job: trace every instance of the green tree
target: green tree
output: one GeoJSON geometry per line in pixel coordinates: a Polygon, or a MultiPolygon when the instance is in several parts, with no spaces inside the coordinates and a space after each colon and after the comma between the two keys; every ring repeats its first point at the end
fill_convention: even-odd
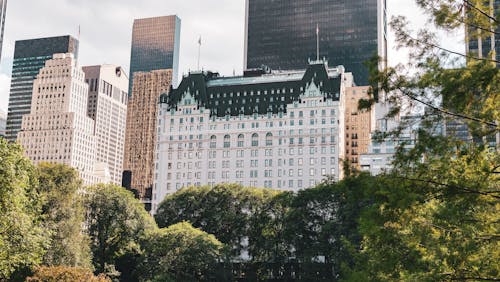
{"type": "MultiPolygon", "coordinates": [[[[153,232],[156,228],[153,218],[146,212],[142,203],[135,199],[132,193],[119,186],[102,184],[88,188],[85,196],[86,220],[87,232],[90,238],[93,257],[93,264],[98,273],[111,273],[115,272],[116,263],[122,256],[140,252],[140,240],[146,236],[149,232],[153,232]]],[[[128,265],[123,268],[131,268],[136,267],[133,265],[128,265]]]]}
{"type": "Polygon", "coordinates": [[[0,137],[0,280],[15,280],[11,277],[14,272],[22,272],[41,262],[47,242],[47,238],[44,234],[41,224],[41,203],[36,189],[37,183],[34,167],[28,159],[23,156],[23,148],[17,144],[9,143],[4,139],[0,137]]]}
{"type": "Polygon", "coordinates": [[[291,209],[291,204],[295,196],[292,192],[283,192],[274,196],[262,203],[262,207],[250,218],[250,227],[248,232],[249,236],[249,244],[248,249],[252,257],[252,262],[269,263],[286,263],[291,255],[292,244],[287,240],[286,231],[286,217],[291,209]]]}
{"type": "MultiPolygon", "coordinates": [[[[500,70],[494,53],[480,55],[476,53],[460,54],[441,47],[437,37],[428,26],[413,35],[409,30],[407,20],[403,17],[395,17],[391,24],[401,47],[408,48],[411,54],[409,63],[380,71],[372,68],[373,101],[363,101],[362,107],[378,100],[378,93],[387,93],[386,98],[393,105],[391,115],[397,114],[402,106],[410,102],[424,105],[428,109],[422,117],[412,146],[401,146],[397,152],[393,172],[378,179],[382,184],[372,194],[373,204],[363,210],[360,220],[360,232],[363,236],[362,248],[357,257],[358,262],[349,278],[376,281],[441,281],[456,280],[463,281],[496,280],[500,277],[500,236],[500,190],[498,145],[490,146],[495,137],[500,131],[500,70]],[[435,130],[450,121],[458,121],[466,125],[471,136],[470,140],[462,140],[452,135],[447,136],[437,135],[435,130]]],[[[428,14],[435,29],[449,31],[466,26],[474,40],[486,40],[498,24],[498,18],[489,16],[495,11],[490,10],[489,1],[418,0],[417,4],[428,14]]],[[[402,131],[411,125],[402,122],[400,127],[378,137],[399,139],[402,131]]]]}
{"type": "Polygon", "coordinates": [[[44,227],[50,235],[50,246],[44,256],[42,264],[51,266],[54,265],[76,266],[89,268],[92,267],[90,250],[88,237],[84,233],[82,229],[85,215],[81,194],[83,190],[82,182],[76,170],[65,165],[57,164],[42,163],[38,165],[38,177],[39,183],[38,190],[43,202],[42,209],[44,227]]]}
{"type": "Polygon", "coordinates": [[[146,241],[145,245],[144,258],[141,267],[141,281],[213,281],[216,276],[216,270],[219,263],[223,261],[224,257],[224,245],[220,242],[212,235],[192,227],[188,222],[182,222],[159,230],[151,234],[146,241]]]}
{"type": "Polygon", "coordinates": [[[49,267],[46,266],[42,267],[37,267],[35,270],[33,275],[27,278],[26,282],[111,282],[111,280],[103,275],[95,276],[92,271],[84,268],[73,267],[63,266],[53,266],[49,267]]]}
{"type": "MultiPolygon", "coordinates": [[[[166,227],[180,222],[187,221],[191,223],[195,228],[199,228],[208,233],[213,234],[222,242],[230,248],[230,252],[233,257],[239,257],[243,252],[248,250],[248,242],[251,225],[251,218],[258,213],[265,207],[265,203],[281,192],[274,191],[269,189],[246,188],[239,185],[229,184],[225,184],[212,187],[191,187],[183,189],[176,193],[167,197],[160,205],[155,216],[156,221],[159,227],[166,227]]],[[[252,252],[248,255],[253,256],[252,252]]]]}

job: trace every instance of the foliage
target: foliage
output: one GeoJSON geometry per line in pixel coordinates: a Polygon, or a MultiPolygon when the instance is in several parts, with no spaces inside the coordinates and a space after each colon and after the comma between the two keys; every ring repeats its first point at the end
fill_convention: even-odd
{"type": "Polygon", "coordinates": [[[91,257],[88,238],[82,231],[85,213],[80,193],[83,189],[82,182],[76,170],[66,165],[43,163],[38,166],[38,176],[39,184],[38,189],[43,202],[42,209],[44,227],[50,235],[50,246],[44,256],[43,261],[43,265],[54,265],[77,266],[88,268],[91,267],[91,257]]]}
{"type": "Polygon", "coordinates": [[[182,222],[157,231],[151,234],[146,242],[144,256],[145,257],[142,264],[141,281],[165,281],[170,279],[173,281],[205,281],[212,280],[215,276],[216,265],[224,259],[223,253],[224,245],[213,236],[193,227],[188,222],[182,222]]]}
{"type": "MultiPolygon", "coordinates": [[[[95,268],[98,273],[113,273],[117,262],[123,255],[133,252],[140,252],[139,241],[149,233],[155,230],[156,226],[152,218],[145,210],[143,206],[138,200],[134,198],[133,194],[121,187],[113,185],[101,185],[92,186],[86,191],[85,200],[85,204],[87,212],[86,219],[87,232],[90,238],[93,257],[93,263],[95,268]]],[[[134,267],[129,265],[123,267],[134,267]]]]}
{"type": "Polygon", "coordinates": [[[37,183],[34,168],[30,161],[23,156],[23,149],[17,144],[9,143],[4,139],[0,137],[0,280],[8,280],[14,272],[22,272],[31,267],[40,263],[47,243],[41,224],[41,205],[38,194],[36,190],[37,183]]]}
{"type": "Polygon", "coordinates": [[[337,276],[341,275],[342,267],[351,266],[354,262],[350,248],[359,248],[361,237],[358,231],[358,220],[361,210],[371,204],[371,200],[367,197],[367,193],[370,189],[374,189],[378,182],[372,177],[361,173],[361,175],[353,175],[336,184],[323,183],[316,187],[300,191],[291,204],[290,210],[285,220],[287,227],[287,239],[295,250],[295,256],[301,263],[320,262],[331,264],[337,276]]]}
{"type": "Polygon", "coordinates": [[[183,189],[177,193],[166,198],[160,205],[155,216],[156,221],[159,227],[166,227],[180,222],[187,221],[191,223],[194,227],[214,235],[231,249],[231,255],[237,258],[246,250],[251,218],[263,209],[266,202],[279,192],[267,189],[247,188],[237,185],[221,184],[212,188],[208,187],[192,187],[183,189]]]}
{"type": "MultiPolygon", "coordinates": [[[[403,106],[424,105],[427,109],[421,119],[412,147],[399,147],[392,173],[377,178],[380,184],[370,192],[373,203],[361,211],[359,231],[363,236],[360,251],[355,253],[356,263],[345,280],[396,281],[431,281],[458,280],[462,281],[495,280],[500,276],[500,237],[500,190],[498,145],[491,147],[491,142],[500,131],[500,81],[500,72],[493,52],[483,57],[476,53],[463,54],[453,53],[439,46],[438,37],[427,27],[416,34],[411,34],[405,17],[395,17],[391,23],[400,46],[410,50],[410,63],[379,71],[373,68],[373,100],[362,102],[362,107],[378,100],[375,94],[388,93],[385,100],[393,106],[390,115],[397,115],[403,106]],[[451,121],[464,124],[471,136],[467,141],[452,135],[438,135],[436,129],[451,121]]],[[[495,29],[495,20],[487,18],[490,13],[487,1],[417,0],[418,4],[427,12],[435,28],[448,31],[467,26],[473,40],[486,40],[491,34],[490,30],[495,29]]],[[[403,123],[399,128],[380,136],[397,139],[410,124],[403,123]]]]}
{"type": "Polygon", "coordinates": [[[34,274],[30,277],[27,278],[26,282],[111,282],[111,280],[103,275],[95,276],[94,275],[91,270],[86,269],[82,268],[62,266],[53,266],[49,267],[43,266],[45,267],[37,267],[34,274]]]}

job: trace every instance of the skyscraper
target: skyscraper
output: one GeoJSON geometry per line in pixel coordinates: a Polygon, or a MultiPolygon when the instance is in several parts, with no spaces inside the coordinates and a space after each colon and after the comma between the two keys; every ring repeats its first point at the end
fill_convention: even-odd
{"type": "Polygon", "coordinates": [[[2,48],[3,44],[3,40],[5,24],[6,11],[7,5],[7,0],[0,0],[0,62],[1,60],[2,48]]]}
{"type": "Polygon", "coordinates": [[[282,70],[304,69],[309,59],[317,60],[317,33],[319,37],[319,58],[325,57],[331,65],[344,65],[346,70],[353,73],[356,85],[366,85],[368,81],[368,71],[364,63],[376,54],[385,60],[387,56],[386,15],[386,0],[297,0],[293,1],[285,0],[246,0],[245,47],[245,59],[244,66],[248,69],[257,68],[264,64],[273,69],[282,70]]]}
{"type": "Polygon", "coordinates": [[[148,72],[153,70],[168,69],[173,69],[173,81],[176,85],[178,71],[181,21],[176,15],[139,19],[135,20],[133,26],[132,41],[129,82],[129,95],[133,95],[132,90],[133,77],[135,72],[148,72]]]}
{"type": "Polygon", "coordinates": [[[121,185],[122,177],[125,135],[128,93],[128,78],[124,71],[121,67],[113,65],[84,66],[85,80],[89,85],[88,110],[88,116],[95,120],[94,132],[96,140],[96,162],[98,165],[101,182],[121,185]]]}
{"type": "MultiPolygon", "coordinates": [[[[485,27],[482,29],[478,29],[469,25],[465,25],[466,29],[466,48],[468,54],[469,52],[472,56],[487,57],[493,49],[495,52],[493,59],[499,61],[500,59],[500,36],[496,34],[500,33],[500,27],[496,23],[492,21],[492,25],[496,26],[495,32],[488,32],[489,27],[485,27]]],[[[500,0],[484,0],[483,3],[485,7],[484,11],[493,17],[499,16],[494,12],[500,10],[500,0]]],[[[469,5],[466,5],[468,16],[473,16],[486,17],[469,5]]]]}
{"type": "Polygon", "coordinates": [[[52,60],[47,60],[33,84],[33,97],[31,107],[31,113],[23,116],[21,130],[18,135],[18,142],[25,148],[26,154],[35,164],[41,162],[60,163],[65,164],[77,169],[85,184],[93,184],[99,181],[95,175],[95,152],[94,123],[92,119],[87,116],[88,86],[85,82],[85,75],[70,52],[66,54],[54,54],[52,60]]]}
{"type": "Polygon", "coordinates": [[[76,59],[78,56],[78,51],[79,41],[70,36],[62,36],[58,37],[44,38],[16,41],[15,46],[10,93],[8,111],[6,135],[8,140],[13,141],[17,140],[17,134],[21,128],[22,116],[30,113],[32,99],[33,81],[44,66],[46,61],[52,58],[54,53],[72,53],[76,59]]]}
{"type": "Polygon", "coordinates": [[[168,93],[171,86],[172,76],[172,70],[157,70],[149,72],[138,72],[134,74],[133,88],[133,92],[128,104],[125,148],[124,167],[125,172],[131,173],[131,179],[130,188],[136,189],[143,201],[147,203],[149,198],[146,192],[152,190],[155,160],[155,150],[157,142],[157,119],[159,100],[161,93],[168,93]]]}

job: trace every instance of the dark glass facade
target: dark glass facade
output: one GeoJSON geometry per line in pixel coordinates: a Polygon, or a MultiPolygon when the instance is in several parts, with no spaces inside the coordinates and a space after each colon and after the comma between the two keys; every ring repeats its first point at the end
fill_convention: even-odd
{"type": "Polygon", "coordinates": [[[31,106],[33,81],[38,74],[40,69],[44,67],[47,60],[52,59],[54,53],[73,53],[76,59],[78,56],[78,48],[79,44],[78,40],[70,36],[62,36],[58,37],[53,37],[16,41],[15,47],[8,111],[6,134],[7,140],[14,141],[17,139],[17,133],[21,130],[22,116],[30,113],[31,106]]]}
{"type": "Polygon", "coordinates": [[[134,72],[148,72],[153,70],[168,69],[173,69],[173,76],[174,86],[176,81],[178,72],[180,35],[181,21],[176,15],[141,19],[134,20],[132,39],[129,83],[129,96],[132,96],[132,90],[133,76],[134,72]]]}
{"type": "MultiPolygon", "coordinates": [[[[487,58],[492,49],[491,41],[494,40],[494,45],[496,54],[495,60],[500,61],[500,26],[497,26],[495,32],[497,33],[496,35],[483,30],[478,33],[478,30],[474,28],[468,28],[466,30],[468,38],[466,47],[468,52],[473,56],[479,56],[479,43],[478,38],[479,33],[482,37],[482,56],[487,58]]],[[[493,0],[493,7],[496,12],[494,16],[498,17],[498,14],[500,10],[500,0],[493,0]]],[[[489,0],[486,0],[484,4],[487,8],[489,5],[489,0]]],[[[500,66],[498,63],[497,66],[500,66]]]]}
{"type": "Polygon", "coordinates": [[[376,54],[386,58],[385,19],[378,17],[385,17],[385,0],[272,0],[247,0],[245,65],[247,69],[257,68],[264,64],[275,70],[285,70],[300,69],[307,65],[309,59],[316,60],[317,48],[316,29],[319,25],[319,39],[320,59],[325,58],[329,61],[329,65],[344,65],[347,72],[352,72],[358,85],[366,84],[368,80],[368,71],[363,63],[376,54]],[[381,26],[382,30],[377,29],[381,26]]]}

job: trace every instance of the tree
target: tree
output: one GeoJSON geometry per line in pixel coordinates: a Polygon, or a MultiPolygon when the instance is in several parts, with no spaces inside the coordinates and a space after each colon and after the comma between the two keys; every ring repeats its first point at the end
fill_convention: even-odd
{"type": "MultiPolygon", "coordinates": [[[[155,230],[156,226],[151,216],[146,212],[142,203],[135,199],[132,193],[121,187],[113,185],[103,185],[101,184],[88,188],[85,195],[86,219],[87,232],[90,238],[93,257],[93,263],[98,273],[110,273],[114,271],[117,261],[122,256],[131,252],[140,252],[139,242],[143,238],[150,232],[155,230]]],[[[136,266],[128,265],[123,268],[132,268],[136,266]]]]}
{"type": "Polygon", "coordinates": [[[50,235],[50,246],[44,256],[43,261],[43,265],[53,266],[57,265],[74,266],[89,268],[91,267],[91,257],[88,238],[83,232],[82,228],[85,214],[81,194],[83,190],[82,182],[76,170],[66,165],[43,163],[38,166],[38,178],[39,182],[38,191],[43,202],[42,207],[43,221],[44,227],[50,235]]]}
{"type": "Polygon", "coordinates": [[[27,278],[26,282],[111,282],[111,280],[103,275],[95,276],[90,270],[83,268],[72,267],[64,266],[53,266],[49,267],[45,266],[43,267],[37,267],[33,275],[27,278]]]}
{"type": "MultiPolygon", "coordinates": [[[[403,105],[421,104],[426,107],[426,114],[421,117],[412,146],[401,146],[397,151],[393,172],[379,178],[382,183],[372,194],[373,204],[362,211],[360,219],[360,232],[363,236],[362,248],[357,257],[358,262],[349,278],[376,281],[429,281],[458,280],[462,281],[497,280],[500,275],[499,259],[500,227],[500,216],[499,163],[498,144],[492,146],[495,135],[499,135],[500,113],[500,73],[494,52],[484,56],[479,53],[460,54],[439,46],[438,38],[428,27],[414,35],[409,31],[405,17],[395,17],[391,23],[400,46],[410,49],[410,63],[383,70],[372,69],[373,102],[378,101],[378,93],[387,93],[388,100],[392,105],[391,115],[397,114],[403,105]],[[464,124],[470,136],[467,140],[451,135],[438,135],[435,130],[452,121],[464,124]]],[[[466,28],[473,31],[473,39],[486,40],[496,28],[498,20],[490,15],[494,12],[486,1],[417,0],[417,2],[429,16],[436,29],[451,31],[457,28],[466,28]]],[[[399,139],[401,131],[410,126],[403,123],[400,127],[379,137],[399,139]]],[[[370,101],[364,101],[361,106],[369,105],[370,101]]]]}
{"type": "Polygon", "coordinates": [[[28,159],[23,156],[23,148],[17,144],[9,143],[4,139],[0,137],[0,280],[15,280],[11,276],[16,272],[23,272],[35,265],[40,263],[46,247],[47,239],[44,235],[43,229],[41,223],[41,203],[36,189],[37,183],[34,167],[28,159]]]}
{"type": "Polygon", "coordinates": [[[284,192],[275,195],[263,203],[261,208],[250,218],[249,239],[249,244],[248,249],[250,254],[252,254],[252,262],[265,263],[278,263],[282,264],[287,262],[291,256],[291,252],[292,246],[290,241],[286,237],[286,229],[287,225],[286,218],[291,209],[291,205],[295,197],[292,192],[284,192]]]}
{"type": "Polygon", "coordinates": [[[223,261],[224,257],[224,245],[220,242],[212,235],[192,227],[188,222],[181,222],[159,230],[151,234],[148,238],[145,243],[144,259],[141,265],[141,281],[212,281],[216,276],[216,270],[219,263],[223,261]]]}
{"type": "MultiPolygon", "coordinates": [[[[195,227],[215,236],[231,250],[231,256],[238,259],[242,253],[248,250],[247,248],[251,218],[260,211],[273,196],[281,193],[268,189],[246,188],[239,185],[227,184],[223,184],[212,187],[191,187],[183,189],[176,193],[166,198],[160,205],[155,216],[156,221],[160,227],[167,227],[174,224],[185,221],[189,222],[195,227]]],[[[249,253],[251,257],[254,255],[249,253]]]]}

